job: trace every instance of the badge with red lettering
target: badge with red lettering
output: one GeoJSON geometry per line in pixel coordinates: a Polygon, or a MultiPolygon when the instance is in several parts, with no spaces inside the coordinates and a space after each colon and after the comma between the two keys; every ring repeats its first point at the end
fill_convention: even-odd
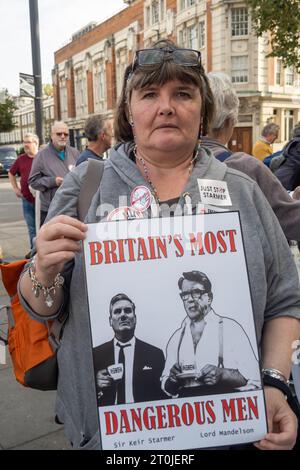
{"type": "Polygon", "coordinates": [[[133,207],[126,206],[122,206],[115,209],[112,212],[111,211],[107,217],[107,221],[130,220],[143,218],[143,212],[133,207]]]}
{"type": "Polygon", "coordinates": [[[131,194],[130,200],[132,208],[133,207],[141,211],[146,211],[149,207],[150,206],[152,197],[151,192],[146,186],[141,185],[134,188],[131,194]]]}

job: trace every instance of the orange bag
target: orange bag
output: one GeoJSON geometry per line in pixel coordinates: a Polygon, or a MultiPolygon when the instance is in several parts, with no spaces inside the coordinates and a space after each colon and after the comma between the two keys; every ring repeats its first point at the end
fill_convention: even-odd
{"type": "Polygon", "coordinates": [[[51,330],[54,323],[58,322],[60,330],[64,321],[47,322],[41,323],[31,318],[21,305],[17,291],[17,285],[19,277],[27,261],[22,260],[6,264],[0,264],[3,283],[11,299],[10,312],[8,315],[8,347],[12,360],[14,373],[18,382],[25,386],[42,390],[55,390],[57,386],[57,380],[58,372],[56,356],[56,348],[51,345],[49,341],[49,334],[51,342],[51,330]]]}
{"type": "MultiPolygon", "coordinates": [[[[60,345],[60,341],[65,323],[68,317],[68,312],[66,308],[55,321],[51,322],[46,321],[42,323],[31,318],[21,305],[17,291],[17,286],[20,275],[27,261],[23,260],[10,263],[0,263],[3,283],[11,299],[11,304],[8,313],[8,347],[12,359],[14,372],[17,380],[23,385],[40,390],[53,390],[57,389],[58,369],[56,352],[60,345]]],[[[99,186],[104,170],[104,162],[89,159],[86,177],[81,187],[78,200],[78,210],[79,220],[84,220],[90,206],[92,198],[99,186]]]]}

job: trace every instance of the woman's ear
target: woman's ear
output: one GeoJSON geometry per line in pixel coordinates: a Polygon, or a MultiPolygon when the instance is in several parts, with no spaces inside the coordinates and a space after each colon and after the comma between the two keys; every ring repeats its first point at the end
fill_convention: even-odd
{"type": "Polygon", "coordinates": [[[126,107],[125,111],[127,119],[131,127],[134,127],[134,124],[131,110],[129,105],[126,102],[126,107]]]}

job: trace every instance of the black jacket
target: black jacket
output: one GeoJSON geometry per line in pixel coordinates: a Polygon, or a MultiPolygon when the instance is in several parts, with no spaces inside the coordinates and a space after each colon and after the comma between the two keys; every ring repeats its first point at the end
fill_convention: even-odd
{"type": "Polygon", "coordinates": [[[296,137],[286,144],[283,150],[283,154],[286,158],[285,162],[283,163],[275,173],[276,176],[282,184],[286,189],[291,191],[300,185],[300,137],[296,137]]]}
{"type": "MultiPolygon", "coordinates": [[[[134,354],[133,373],[133,396],[135,402],[139,402],[157,400],[167,398],[161,388],[160,376],[161,377],[165,362],[163,351],[156,347],[140,340],[136,338],[134,354]]],[[[110,365],[114,365],[114,342],[112,340],[93,349],[95,376],[99,370],[104,369],[110,365]]],[[[104,391],[103,395],[98,400],[98,406],[111,405],[115,404],[116,394],[116,386],[112,387],[104,391]]],[[[97,386],[97,392],[101,391],[97,386]]]]}

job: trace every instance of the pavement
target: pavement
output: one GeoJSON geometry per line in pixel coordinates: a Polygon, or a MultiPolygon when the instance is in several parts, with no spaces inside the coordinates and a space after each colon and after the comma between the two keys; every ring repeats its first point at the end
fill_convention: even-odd
{"type": "MultiPolygon", "coordinates": [[[[72,448],[64,436],[63,427],[54,423],[55,392],[41,392],[26,388],[21,385],[15,380],[8,352],[6,352],[6,363],[2,364],[3,360],[3,347],[0,342],[0,450],[8,449],[13,450],[67,450],[72,448]]],[[[28,250],[28,238],[26,224],[21,220],[0,224],[0,246],[3,252],[3,258],[8,261],[23,259],[28,250]]],[[[4,290],[2,282],[0,280],[0,306],[8,303],[9,299],[4,290]]],[[[297,246],[292,246],[291,249],[300,274],[300,256],[297,246]]],[[[0,326],[4,319],[4,315],[0,313],[0,326]]]]}
{"type": "MultiPolygon", "coordinates": [[[[63,427],[54,423],[54,416],[55,392],[42,392],[26,388],[21,385],[15,380],[9,355],[7,351],[4,358],[4,347],[0,344],[0,450],[8,449],[13,450],[66,450],[72,448],[64,436],[63,427]]],[[[8,261],[23,259],[25,254],[29,251],[27,228],[23,221],[0,223],[0,243],[3,253],[3,258],[8,261]]],[[[9,299],[4,290],[2,282],[0,280],[0,306],[8,303],[9,299]]],[[[0,317],[0,323],[4,321],[4,311],[0,317]]]]}

